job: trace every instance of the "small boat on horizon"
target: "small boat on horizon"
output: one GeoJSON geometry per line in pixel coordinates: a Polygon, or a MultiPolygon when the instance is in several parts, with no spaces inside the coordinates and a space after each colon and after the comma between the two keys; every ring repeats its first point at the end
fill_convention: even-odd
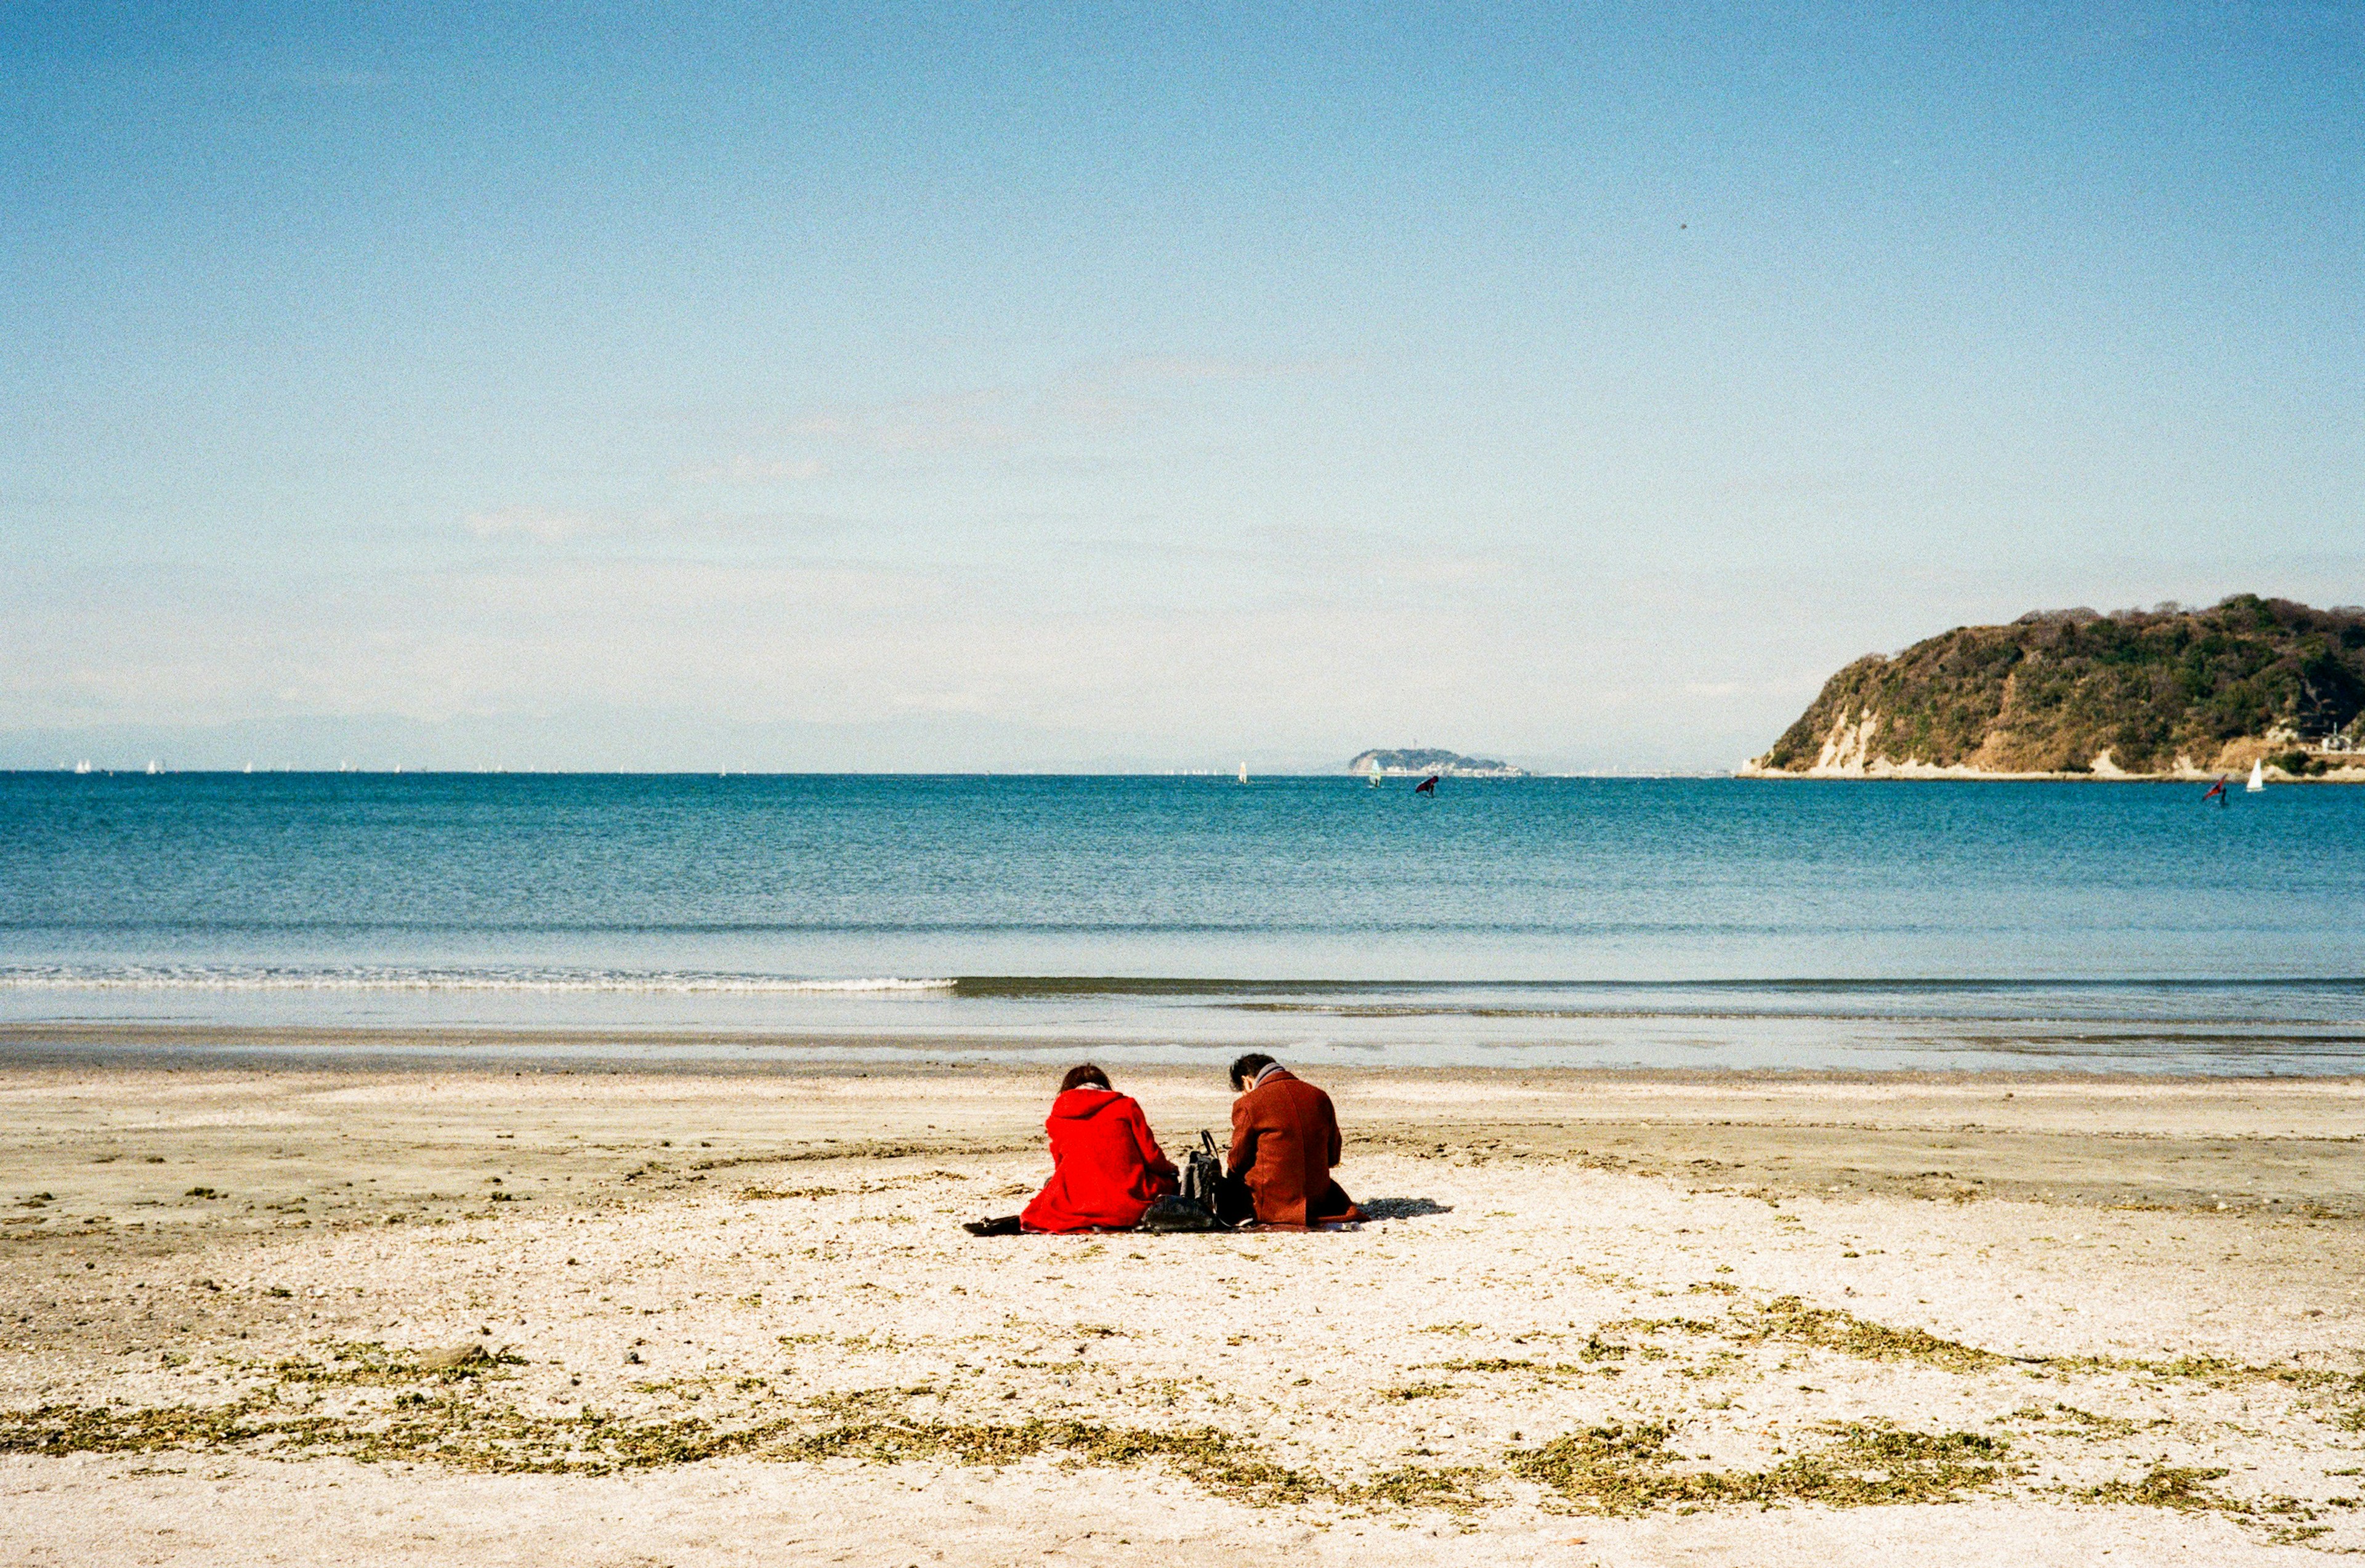
{"type": "Polygon", "coordinates": [[[2246,788],[2246,792],[2263,792],[2266,787],[2263,776],[2263,759],[2254,761],[2246,788]]]}
{"type": "Polygon", "coordinates": [[[1243,760],[1239,768],[1238,781],[1244,786],[1250,782],[1247,764],[1243,760]]]}

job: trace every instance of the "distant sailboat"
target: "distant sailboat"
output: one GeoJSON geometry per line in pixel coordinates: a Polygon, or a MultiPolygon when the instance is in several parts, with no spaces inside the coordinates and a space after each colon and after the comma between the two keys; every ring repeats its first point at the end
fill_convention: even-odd
{"type": "Polygon", "coordinates": [[[1382,769],[1380,765],[1375,759],[1371,765],[1368,776],[1368,787],[1374,789],[1382,788],[1382,769]]]}
{"type": "Polygon", "coordinates": [[[76,764],[73,771],[78,775],[86,775],[92,772],[92,764],[86,759],[81,759],[76,764]]]}
{"type": "Polygon", "coordinates": [[[2263,776],[2263,760],[2255,760],[2246,788],[2246,792],[2262,792],[2266,787],[2263,776]]]}
{"type": "Polygon", "coordinates": [[[161,774],[163,770],[159,762],[151,758],[147,765],[145,771],[148,775],[153,776],[161,774]]]}
{"type": "Polygon", "coordinates": [[[1249,769],[1244,760],[1240,765],[1239,772],[1239,782],[1243,785],[1249,784],[1250,780],[1249,769]]]}

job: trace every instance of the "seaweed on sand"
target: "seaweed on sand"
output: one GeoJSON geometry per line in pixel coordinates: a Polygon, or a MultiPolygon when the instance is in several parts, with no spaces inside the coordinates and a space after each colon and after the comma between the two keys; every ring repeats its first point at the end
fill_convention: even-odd
{"type": "Polygon", "coordinates": [[[1049,1454],[1077,1464],[1126,1467],[1158,1462],[1212,1493],[1261,1506],[1310,1503],[1458,1508],[1473,1506],[1485,1472],[1467,1468],[1395,1470],[1359,1482],[1339,1482],[1277,1462],[1240,1438],[1209,1428],[1152,1430],[1072,1420],[976,1423],[874,1416],[814,1428],[790,1417],[724,1427],[698,1419],[624,1420],[590,1409],[562,1417],[529,1415],[510,1406],[479,1407],[455,1387],[433,1397],[407,1393],[387,1405],[339,1417],[281,1414],[267,1391],[228,1405],[135,1409],[55,1405],[0,1416],[0,1452],[46,1455],[239,1450],[283,1459],[326,1452],[365,1462],[425,1462],[479,1472],[603,1474],[738,1456],[785,1462],[846,1459],[888,1463],[925,1459],[996,1467],[1049,1454]]]}
{"type": "Polygon", "coordinates": [[[1954,1372],[1980,1371],[2007,1364],[2009,1358],[1911,1327],[1901,1328],[1864,1319],[1841,1309],[1810,1306],[1798,1296],[1781,1296],[1756,1308],[1736,1307],[1734,1315],[1744,1329],[1737,1338],[1743,1343],[1777,1340],[1833,1350],[1863,1360],[1919,1361],[1954,1372]]]}
{"type": "Polygon", "coordinates": [[[1754,1503],[1766,1506],[1796,1502],[1838,1506],[1951,1501],[2006,1480],[2017,1472],[2006,1462],[2010,1446],[2001,1438],[1963,1432],[1921,1433],[1876,1423],[1828,1423],[1818,1428],[1833,1437],[1830,1444],[1759,1472],[1680,1469],[1666,1446],[1673,1428],[1664,1423],[1616,1424],[1586,1428],[1511,1456],[1513,1473],[1551,1487],[1581,1509],[1612,1515],[1636,1515],[1660,1508],[1754,1503]]]}

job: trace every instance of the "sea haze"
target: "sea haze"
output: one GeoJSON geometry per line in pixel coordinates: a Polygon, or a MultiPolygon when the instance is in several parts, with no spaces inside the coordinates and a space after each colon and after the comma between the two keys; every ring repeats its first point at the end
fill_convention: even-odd
{"type": "MultiPolygon", "coordinates": [[[[1210,1058],[1250,1041],[1307,1059],[1606,1066],[2062,1068],[2348,1072],[2365,1058],[2365,790],[2291,786],[2205,806],[2196,788],[2124,784],[1553,779],[1448,781],[1432,799],[1357,779],[880,776],[90,775],[0,774],[0,1013],[20,1054],[91,1040],[90,1025],[191,1025],[171,1050],[315,1052],[333,1047],[263,1028],[497,1031],[371,1047],[552,1059],[962,1056],[1210,1058]]],[[[152,1027],[106,1049],[168,1049],[152,1027]]]]}

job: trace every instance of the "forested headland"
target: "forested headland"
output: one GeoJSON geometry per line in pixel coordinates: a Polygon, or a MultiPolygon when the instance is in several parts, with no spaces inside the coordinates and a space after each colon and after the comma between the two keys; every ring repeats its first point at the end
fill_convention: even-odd
{"type": "Polygon", "coordinates": [[[2009,624],[1959,627],[1891,655],[1867,655],[1832,676],[1812,705],[1743,774],[1867,777],[2033,775],[2188,778],[2248,768],[2255,760],[2283,778],[2365,778],[2365,757],[2353,751],[2365,702],[2365,608],[2318,608],[2242,593],[2204,610],[2170,605],[2104,614],[2087,609],[2032,612],[2009,624]]]}

